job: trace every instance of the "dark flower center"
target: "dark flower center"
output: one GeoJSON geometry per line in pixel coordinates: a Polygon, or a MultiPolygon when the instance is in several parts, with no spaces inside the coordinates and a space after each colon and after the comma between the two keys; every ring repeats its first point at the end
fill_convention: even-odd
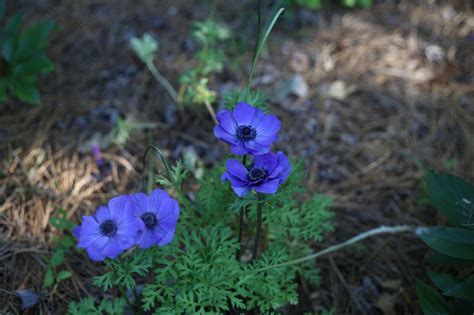
{"type": "Polygon", "coordinates": [[[153,229],[157,226],[158,222],[157,218],[155,214],[151,212],[145,212],[141,217],[141,218],[145,225],[147,229],[153,229]]]}
{"type": "Polygon", "coordinates": [[[247,175],[247,179],[252,182],[259,181],[257,180],[265,179],[268,175],[268,171],[264,169],[258,168],[254,168],[250,170],[247,175]]]}
{"type": "Polygon", "coordinates": [[[241,125],[243,126],[239,126],[237,130],[237,138],[241,141],[249,141],[255,139],[256,135],[256,131],[253,127],[245,125],[241,125]]]}
{"type": "Polygon", "coordinates": [[[117,231],[117,225],[115,221],[110,219],[108,219],[101,223],[99,227],[100,231],[100,232],[103,236],[112,237],[116,235],[117,231]]]}

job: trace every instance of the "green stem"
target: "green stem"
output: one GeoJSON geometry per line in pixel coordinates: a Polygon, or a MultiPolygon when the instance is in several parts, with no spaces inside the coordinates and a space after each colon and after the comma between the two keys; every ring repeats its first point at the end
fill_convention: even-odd
{"type": "MultiPolygon", "coordinates": [[[[257,256],[258,248],[259,246],[262,222],[262,207],[263,203],[262,202],[258,202],[257,209],[257,217],[256,228],[256,232],[253,250],[252,256],[252,260],[254,260],[257,256]]],[[[257,194],[257,198],[260,199],[258,195],[257,194]]]]}
{"type": "MultiPolygon", "coordinates": [[[[238,261],[240,256],[241,250],[241,245],[243,226],[244,216],[246,209],[246,207],[242,207],[240,210],[239,230],[238,235],[238,241],[239,247],[236,254],[236,258],[238,261]]],[[[242,158],[242,164],[246,167],[247,156],[245,153],[242,158]]]]}
{"type": "MultiPolygon", "coordinates": [[[[147,166],[148,166],[147,173],[147,193],[150,194],[153,188],[154,180],[154,174],[153,163],[149,162],[147,166]]],[[[148,130],[147,133],[147,138],[148,146],[150,147],[152,144],[152,134],[150,130],[148,130]]],[[[145,165],[145,160],[144,163],[145,165]]]]}
{"type": "Polygon", "coordinates": [[[172,86],[166,79],[166,78],[162,76],[158,70],[152,62],[147,62],[146,64],[148,68],[157,81],[165,88],[170,96],[176,104],[179,104],[179,99],[178,94],[174,88],[172,86]]]}
{"type": "Polygon", "coordinates": [[[381,226],[377,228],[367,231],[356,236],[346,241],[339,244],[334,245],[323,250],[307,256],[297,259],[282,263],[256,269],[252,270],[249,270],[249,273],[256,273],[266,271],[271,269],[276,268],[287,266],[300,263],[317,258],[323,255],[331,253],[348,246],[360,241],[366,238],[374,236],[380,234],[392,234],[406,232],[414,232],[421,228],[417,228],[410,226],[403,225],[401,226],[395,226],[391,227],[381,226]]]}
{"type": "Polygon", "coordinates": [[[261,1],[259,0],[258,1],[257,33],[256,41],[254,47],[253,53],[252,64],[248,82],[247,87],[245,93],[245,98],[246,102],[249,95],[252,81],[255,70],[256,64],[258,58],[257,53],[258,55],[258,48],[260,43],[261,23],[261,1]]]}
{"type": "Polygon", "coordinates": [[[245,207],[242,207],[240,210],[239,230],[238,235],[238,247],[236,255],[236,259],[239,260],[241,252],[242,234],[244,217],[245,209],[245,207]]]}
{"type": "Polygon", "coordinates": [[[134,306],[129,299],[125,292],[123,287],[121,286],[119,286],[119,291],[120,289],[121,294],[124,298],[126,303],[132,312],[136,311],[134,306]]]}

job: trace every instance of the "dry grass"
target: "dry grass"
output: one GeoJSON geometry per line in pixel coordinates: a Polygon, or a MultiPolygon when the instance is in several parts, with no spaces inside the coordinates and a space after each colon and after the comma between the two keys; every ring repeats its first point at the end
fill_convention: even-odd
{"type": "MultiPolygon", "coordinates": [[[[276,33],[271,40],[270,56],[261,62],[260,77],[271,72],[274,77],[269,88],[289,73],[298,72],[305,78],[312,92],[307,97],[295,100],[290,107],[274,107],[283,121],[283,133],[278,145],[297,159],[303,159],[308,169],[308,186],[313,190],[334,196],[336,217],[334,224],[336,231],[325,244],[314,244],[317,248],[349,238],[360,231],[383,224],[436,224],[436,212],[418,201],[424,196],[419,184],[426,169],[446,170],[445,161],[457,161],[450,171],[474,181],[474,127],[473,48],[474,16],[470,10],[463,11],[443,2],[421,1],[415,5],[403,0],[401,5],[382,4],[369,11],[351,11],[320,18],[317,29],[307,27],[297,39],[289,32],[276,33]],[[324,96],[328,87],[335,81],[342,81],[350,92],[342,99],[324,96]]],[[[104,150],[104,158],[111,166],[106,170],[100,169],[88,151],[79,149],[86,142],[108,132],[112,126],[107,122],[90,118],[94,107],[111,107],[121,115],[159,123],[152,135],[158,144],[178,156],[184,145],[193,145],[206,163],[212,164],[224,151],[215,144],[211,134],[212,123],[191,117],[178,117],[178,124],[167,124],[164,117],[169,103],[155,84],[125,48],[127,34],[155,30],[162,48],[156,65],[173,80],[185,69],[192,54],[184,52],[175,41],[189,31],[190,17],[203,18],[206,7],[193,10],[185,3],[144,1],[139,4],[126,0],[115,6],[94,1],[68,2],[57,6],[46,1],[39,4],[19,2],[33,19],[51,18],[64,27],[53,39],[52,56],[57,63],[56,75],[43,83],[44,99],[40,108],[28,108],[11,103],[0,114],[0,230],[2,242],[0,246],[0,312],[21,313],[14,291],[26,288],[44,293],[42,301],[31,313],[62,313],[67,301],[95,292],[88,282],[96,267],[79,256],[68,257],[67,262],[76,275],[53,293],[41,289],[44,263],[54,231],[47,222],[59,207],[67,209],[70,219],[91,212],[113,195],[137,190],[140,185],[140,159],[146,138],[142,132],[135,133],[123,149],[111,146],[104,150]],[[165,14],[173,3],[181,14],[171,18],[165,14]],[[86,127],[76,127],[75,122],[79,115],[87,120],[86,127]],[[164,18],[166,27],[159,26],[156,17],[164,18]]],[[[424,275],[422,260],[427,248],[411,235],[370,240],[361,245],[318,261],[323,270],[322,289],[310,288],[301,280],[301,303],[292,313],[314,310],[321,306],[335,309],[337,314],[378,314],[383,310],[388,314],[412,314],[418,312],[413,282],[424,275]]],[[[215,86],[224,84],[217,78],[215,86]]]]}

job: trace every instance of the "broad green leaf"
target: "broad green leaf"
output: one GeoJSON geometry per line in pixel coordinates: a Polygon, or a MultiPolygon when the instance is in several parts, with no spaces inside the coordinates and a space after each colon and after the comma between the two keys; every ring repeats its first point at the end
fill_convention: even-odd
{"type": "Polygon", "coordinates": [[[74,245],[74,241],[73,238],[65,235],[61,235],[61,236],[55,238],[56,246],[59,247],[66,249],[70,248],[71,247],[74,245]]]}
{"type": "Polygon", "coordinates": [[[19,61],[24,60],[28,58],[34,54],[45,49],[47,44],[48,34],[54,29],[55,25],[52,21],[43,21],[45,22],[40,22],[32,26],[20,35],[18,43],[18,47],[17,51],[15,55],[15,60],[19,61]]]}
{"type": "Polygon", "coordinates": [[[4,34],[8,37],[17,36],[20,30],[20,28],[22,20],[22,15],[21,13],[17,13],[8,21],[4,29],[4,34]]]}
{"type": "Polygon", "coordinates": [[[46,288],[52,286],[54,283],[54,273],[51,267],[49,267],[44,276],[43,287],[46,288]]]}
{"type": "Polygon", "coordinates": [[[352,7],[354,7],[356,4],[356,0],[343,0],[345,6],[352,7]]]}
{"type": "Polygon", "coordinates": [[[454,287],[459,284],[459,281],[450,275],[448,274],[435,272],[435,271],[428,269],[427,272],[431,280],[441,291],[445,291],[450,289],[454,287]]]}
{"type": "Polygon", "coordinates": [[[463,267],[474,266],[474,260],[461,259],[448,256],[438,253],[436,253],[426,258],[426,260],[431,263],[439,266],[452,267],[463,267]]]}
{"type": "Polygon", "coordinates": [[[6,38],[3,44],[2,51],[2,55],[5,60],[10,63],[12,61],[14,54],[16,46],[16,39],[13,37],[9,38],[6,38]]]}
{"type": "Polygon", "coordinates": [[[57,278],[58,282],[69,278],[72,276],[72,273],[68,271],[64,270],[63,270],[58,273],[57,278]]]}
{"type": "Polygon", "coordinates": [[[36,86],[36,82],[30,79],[20,78],[22,79],[14,79],[12,82],[13,92],[15,96],[22,101],[27,103],[36,105],[40,104],[40,96],[36,86]]]}
{"type": "Polygon", "coordinates": [[[52,225],[56,228],[62,230],[71,230],[74,228],[75,224],[71,221],[62,216],[60,217],[51,217],[49,221],[51,225],[52,225]]]}
{"type": "Polygon", "coordinates": [[[373,0],[360,0],[360,5],[364,8],[366,9],[372,7],[373,3],[373,0]]]}
{"type": "Polygon", "coordinates": [[[14,77],[18,77],[34,75],[40,73],[44,73],[52,71],[54,69],[54,65],[45,55],[41,55],[36,58],[29,59],[23,63],[18,64],[14,66],[12,73],[14,77]]]}
{"type": "Polygon", "coordinates": [[[5,16],[6,9],[5,0],[0,0],[0,22],[3,21],[3,20],[5,16]]]}
{"type": "Polygon", "coordinates": [[[62,264],[62,263],[64,260],[65,251],[62,249],[58,249],[54,254],[51,259],[51,264],[53,267],[57,267],[62,264]]]}
{"type": "Polygon", "coordinates": [[[461,178],[448,174],[442,173],[438,174],[430,171],[426,178],[429,196],[432,203],[439,211],[447,217],[452,224],[469,228],[474,229],[474,186],[461,178]]]}
{"type": "Polygon", "coordinates": [[[474,231],[460,228],[442,227],[424,227],[422,228],[418,228],[416,232],[421,239],[429,246],[433,249],[445,255],[457,258],[466,259],[474,259],[474,231]]]}
{"type": "Polygon", "coordinates": [[[8,89],[8,80],[5,78],[0,78],[0,103],[2,103],[6,101],[8,89]]]}
{"type": "Polygon", "coordinates": [[[419,301],[421,307],[425,315],[430,315],[453,314],[453,313],[449,306],[438,292],[434,289],[425,283],[421,281],[417,281],[416,288],[419,301]]]}
{"type": "Polygon", "coordinates": [[[444,290],[443,294],[446,295],[460,298],[469,299],[474,299],[474,274],[471,275],[471,276],[457,285],[446,290],[444,290]]]}
{"type": "Polygon", "coordinates": [[[455,311],[455,314],[464,315],[472,315],[474,308],[474,300],[468,300],[464,299],[454,298],[453,301],[453,307],[455,311]]]}

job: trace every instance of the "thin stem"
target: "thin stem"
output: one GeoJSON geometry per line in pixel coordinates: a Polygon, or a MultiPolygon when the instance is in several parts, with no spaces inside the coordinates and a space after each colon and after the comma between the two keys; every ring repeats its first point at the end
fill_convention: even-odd
{"type": "Polygon", "coordinates": [[[239,230],[238,233],[238,247],[236,255],[236,259],[239,260],[241,252],[242,234],[244,218],[245,207],[242,207],[240,210],[239,230]]]}
{"type": "Polygon", "coordinates": [[[165,88],[170,96],[176,104],[179,104],[179,99],[178,94],[174,88],[172,86],[166,79],[166,78],[162,76],[158,70],[152,62],[147,62],[146,64],[148,68],[157,81],[165,88]]]}
{"type": "Polygon", "coordinates": [[[125,292],[123,287],[121,286],[119,286],[119,291],[120,289],[121,294],[124,298],[126,303],[132,312],[136,311],[134,306],[129,299],[125,292]]]}
{"type": "Polygon", "coordinates": [[[218,124],[218,122],[216,118],[216,114],[211,104],[206,100],[205,103],[205,105],[215,124],[218,124]]]}
{"type": "MultiPolygon", "coordinates": [[[[243,228],[244,216],[246,209],[246,207],[242,207],[240,210],[239,230],[238,235],[238,241],[239,247],[236,254],[236,259],[239,260],[240,255],[241,251],[242,235],[243,228]]],[[[247,156],[245,153],[242,158],[242,164],[246,167],[247,156]]]]}
{"type": "MultiPolygon", "coordinates": [[[[256,258],[258,250],[260,239],[261,230],[262,222],[262,207],[263,203],[261,202],[259,202],[257,206],[257,213],[256,232],[253,250],[252,256],[252,260],[256,258]]],[[[260,199],[258,195],[257,194],[257,198],[260,199]]]]}
{"type": "Polygon", "coordinates": [[[367,238],[380,234],[391,234],[407,232],[415,232],[416,228],[411,226],[404,225],[400,226],[395,226],[391,227],[381,226],[377,228],[367,231],[356,236],[346,241],[339,244],[334,245],[323,250],[307,256],[301,258],[286,262],[252,270],[249,270],[250,273],[256,273],[266,271],[272,269],[291,265],[296,264],[310,260],[314,259],[323,255],[331,253],[348,246],[367,238]]]}
{"type": "Polygon", "coordinates": [[[257,35],[254,47],[253,54],[251,69],[247,86],[245,93],[245,100],[247,100],[248,96],[249,95],[252,81],[255,70],[256,64],[258,57],[258,48],[260,43],[261,23],[261,2],[262,1],[258,0],[258,10],[257,31],[257,35]]]}
{"type": "MultiPolygon", "coordinates": [[[[153,188],[154,176],[154,172],[153,163],[151,162],[148,163],[147,176],[147,193],[150,194],[153,188]]],[[[147,142],[148,146],[151,146],[152,144],[152,134],[150,130],[148,130],[147,135],[147,142]]]]}

